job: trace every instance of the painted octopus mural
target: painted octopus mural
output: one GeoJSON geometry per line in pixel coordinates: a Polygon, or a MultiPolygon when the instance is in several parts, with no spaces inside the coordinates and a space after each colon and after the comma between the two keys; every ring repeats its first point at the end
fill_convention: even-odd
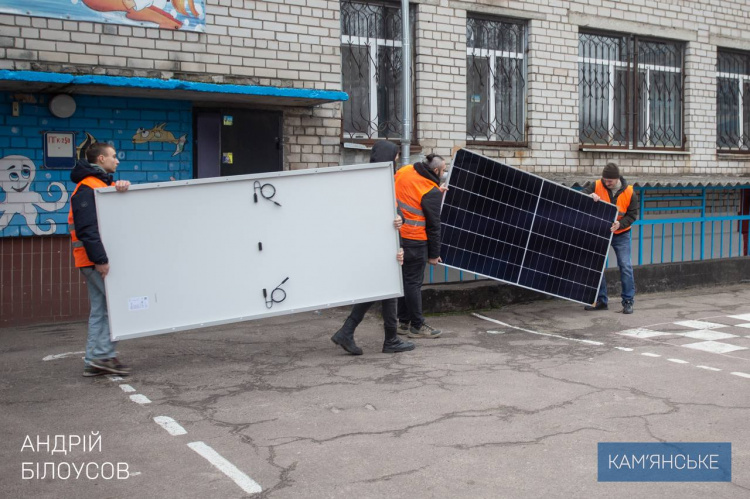
{"type": "Polygon", "coordinates": [[[52,182],[47,189],[47,194],[54,195],[58,189],[60,197],[57,201],[46,201],[40,193],[30,189],[36,175],[36,166],[32,160],[27,157],[19,155],[10,155],[0,158],[0,186],[5,193],[5,198],[0,204],[0,230],[5,229],[16,214],[24,217],[29,228],[35,235],[47,235],[55,233],[57,225],[51,218],[42,219],[42,211],[51,212],[59,210],[65,206],[68,200],[69,194],[64,184],[57,182],[52,182]],[[37,221],[38,216],[42,225],[48,225],[47,230],[40,227],[37,221]]]}

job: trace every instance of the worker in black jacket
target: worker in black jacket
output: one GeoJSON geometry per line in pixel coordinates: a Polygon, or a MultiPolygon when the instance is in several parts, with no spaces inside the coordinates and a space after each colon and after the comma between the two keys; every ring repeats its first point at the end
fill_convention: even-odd
{"type": "Polygon", "coordinates": [[[423,162],[404,166],[396,172],[395,181],[397,203],[403,214],[404,221],[400,231],[404,256],[403,271],[404,297],[399,300],[398,315],[401,329],[411,338],[437,338],[442,332],[426,324],[423,316],[421,290],[426,264],[435,265],[441,261],[440,256],[441,235],[440,230],[440,211],[442,199],[442,193],[439,186],[446,173],[446,162],[441,156],[432,154],[427,156],[423,162]]]}
{"type": "MultiPolygon", "coordinates": [[[[385,333],[382,353],[398,353],[412,350],[416,347],[412,342],[399,340],[397,333],[397,298],[389,298],[381,301],[385,333]]],[[[375,302],[355,304],[344,324],[331,338],[332,342],[340,346],[346,351],[353,355],[361,355],[363,351],[354,340],[354,331],[364,318],[366,313],[375,302]]],[[[399,154],[397,145],[384,139],[373,144],[370,159],[370,163],[387,162],[392,162],[396,164],[399,154]]],[[[401,212],[397,209],[398,215],[394,221],[394,225],[397,230],[402,224],[401,212]]],[[[397,259],[401,264],[403,261],[403,249],[398,250],[397,259]]]]}
{"type": "Polygon", "coordinates": [[[75,264],[86,278],[90,304],[90,313],[88,327],[88,338],[84,360],[85,364],[83,375],[89,377],[108,373],[124,375],[129,373],[129,369],[119,361],[115,350],[116,342],[111,341],[104,281],[109,271],[109,260],[100,236],[94,190],[109,186],[115,186],[116,190],[122,192],[128,190],[131,182],[122,180],[113,181],[113,176],[119,163],[115,149],[107,143],[94,143],[86,151],[86,160],[79,160],[71,173],[71,180],[78,185],[71,197],[68,221],[75,264]]]}

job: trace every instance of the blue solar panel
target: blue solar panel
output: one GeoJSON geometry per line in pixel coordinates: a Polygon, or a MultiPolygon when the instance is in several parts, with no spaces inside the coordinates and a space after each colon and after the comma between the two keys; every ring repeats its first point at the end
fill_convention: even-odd
{"type": "Polygon", "coordinates": [[[445,265],[581,303],[591,304],[595,302],[611,239],[610,227],[616,218],[617,210],[613,204],[594,201],[588,196],[569,188],[461,148],[455,156],[441,212],[442,236],[441,257],[445,265]]]}

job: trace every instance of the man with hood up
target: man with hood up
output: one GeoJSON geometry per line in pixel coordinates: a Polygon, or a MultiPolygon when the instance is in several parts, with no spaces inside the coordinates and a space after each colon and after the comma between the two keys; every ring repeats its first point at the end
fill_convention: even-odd
{"type": "Polygon", "coordinates": [[[106,143],[94,143],[86,151],[86,160],[79,160],[71,173],[71,180],[77,184],[76,188],[71,197],[68,221],[72,244],[72,249],[76,267],[80,269],[86,279],[91,309],[88,325],[88,338],[84,360],[85,366],[83,376],[90,377],[109,373],[123,375],[129,374],[130,370],[117,359],[116,342],[111,341],[110,334],[104,281],[109,271],[108,257],[100,237],[98,221],[96,210],[94,190],[100,188],[114,185],[117,191],[123,192],[129,189],[130,182],[122,180],[113,181],[113,176],[119,163],[114,147],[106,143]]]}
{"type": "MultiPolygon", "coordinates": [[[[384,323],[385,336],[382,353],[398,353],[412,350],[416,347],[412,342],[402,341],[398,338],[397,329],[397,298],[382,300],[382,312],[384,323]]],[[[340,346],[346,351],[353,355],[360,355],[364,352],[357,346],[354,340],[354,333],[356,328],[363,319],[365,314],[374,302],[355,304],[350,314],[343,325],[331,338],[332,342],[340,346]]],[[[398,146],[390,142],[383,140],[375,143],[372,147],[370,161],[371,163],[382,162],[391,162],[395,165],[399,155],[398,146]]],[[[401,225],[403,218],[399,215],[393,223],[397,230],[401,225]]],[[[397,255],[398,262],[403,263],[403,249],[397,255]]]]}
{"type": "MultiPolygon", "coordinates": [[[[610,228],[613,233],[611,245],[615,252],[621,278],[622,313],[632,315],[635,291],[634,277],[631,256],[631,228],[638,216],[638,197],[633,188],[620,174],[619,168],[613,163],[608,163],[603,169],[602,178],[584,188],[583,192],[590,195],[594,201],[604,201],[616,205],[618,209],[617,219],[610,228]]],[[[586,306],[584,310],[591,311],[608,310],[608,301],[606,280],[603,275],[596,303],[592,306],[586,306]]]]}

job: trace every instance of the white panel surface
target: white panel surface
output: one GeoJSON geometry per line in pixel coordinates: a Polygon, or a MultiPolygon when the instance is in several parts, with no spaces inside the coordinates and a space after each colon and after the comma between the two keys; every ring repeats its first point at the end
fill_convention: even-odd
{"type": "MultiPolygon", "coordinates": [[[[101,236],[109,257],[110,271],[105,280],[112,339],[118,340],[394,297],[403,295],[400,267],[397,262],[398,234],[393,225],[395,201],[391,163],[379,163],[290,172],[134,185],[124,194],[109,188],[95,190],[101,236]],[[267,303],[273,290],[288,278],[281,286],[287,298],[278,303],[267,303]],[[258,186],[270,184],[276,189],[272,202],[261,196],[258,186]]],[[[270,186],[262,190],[270,196],[270,186]]]]}

